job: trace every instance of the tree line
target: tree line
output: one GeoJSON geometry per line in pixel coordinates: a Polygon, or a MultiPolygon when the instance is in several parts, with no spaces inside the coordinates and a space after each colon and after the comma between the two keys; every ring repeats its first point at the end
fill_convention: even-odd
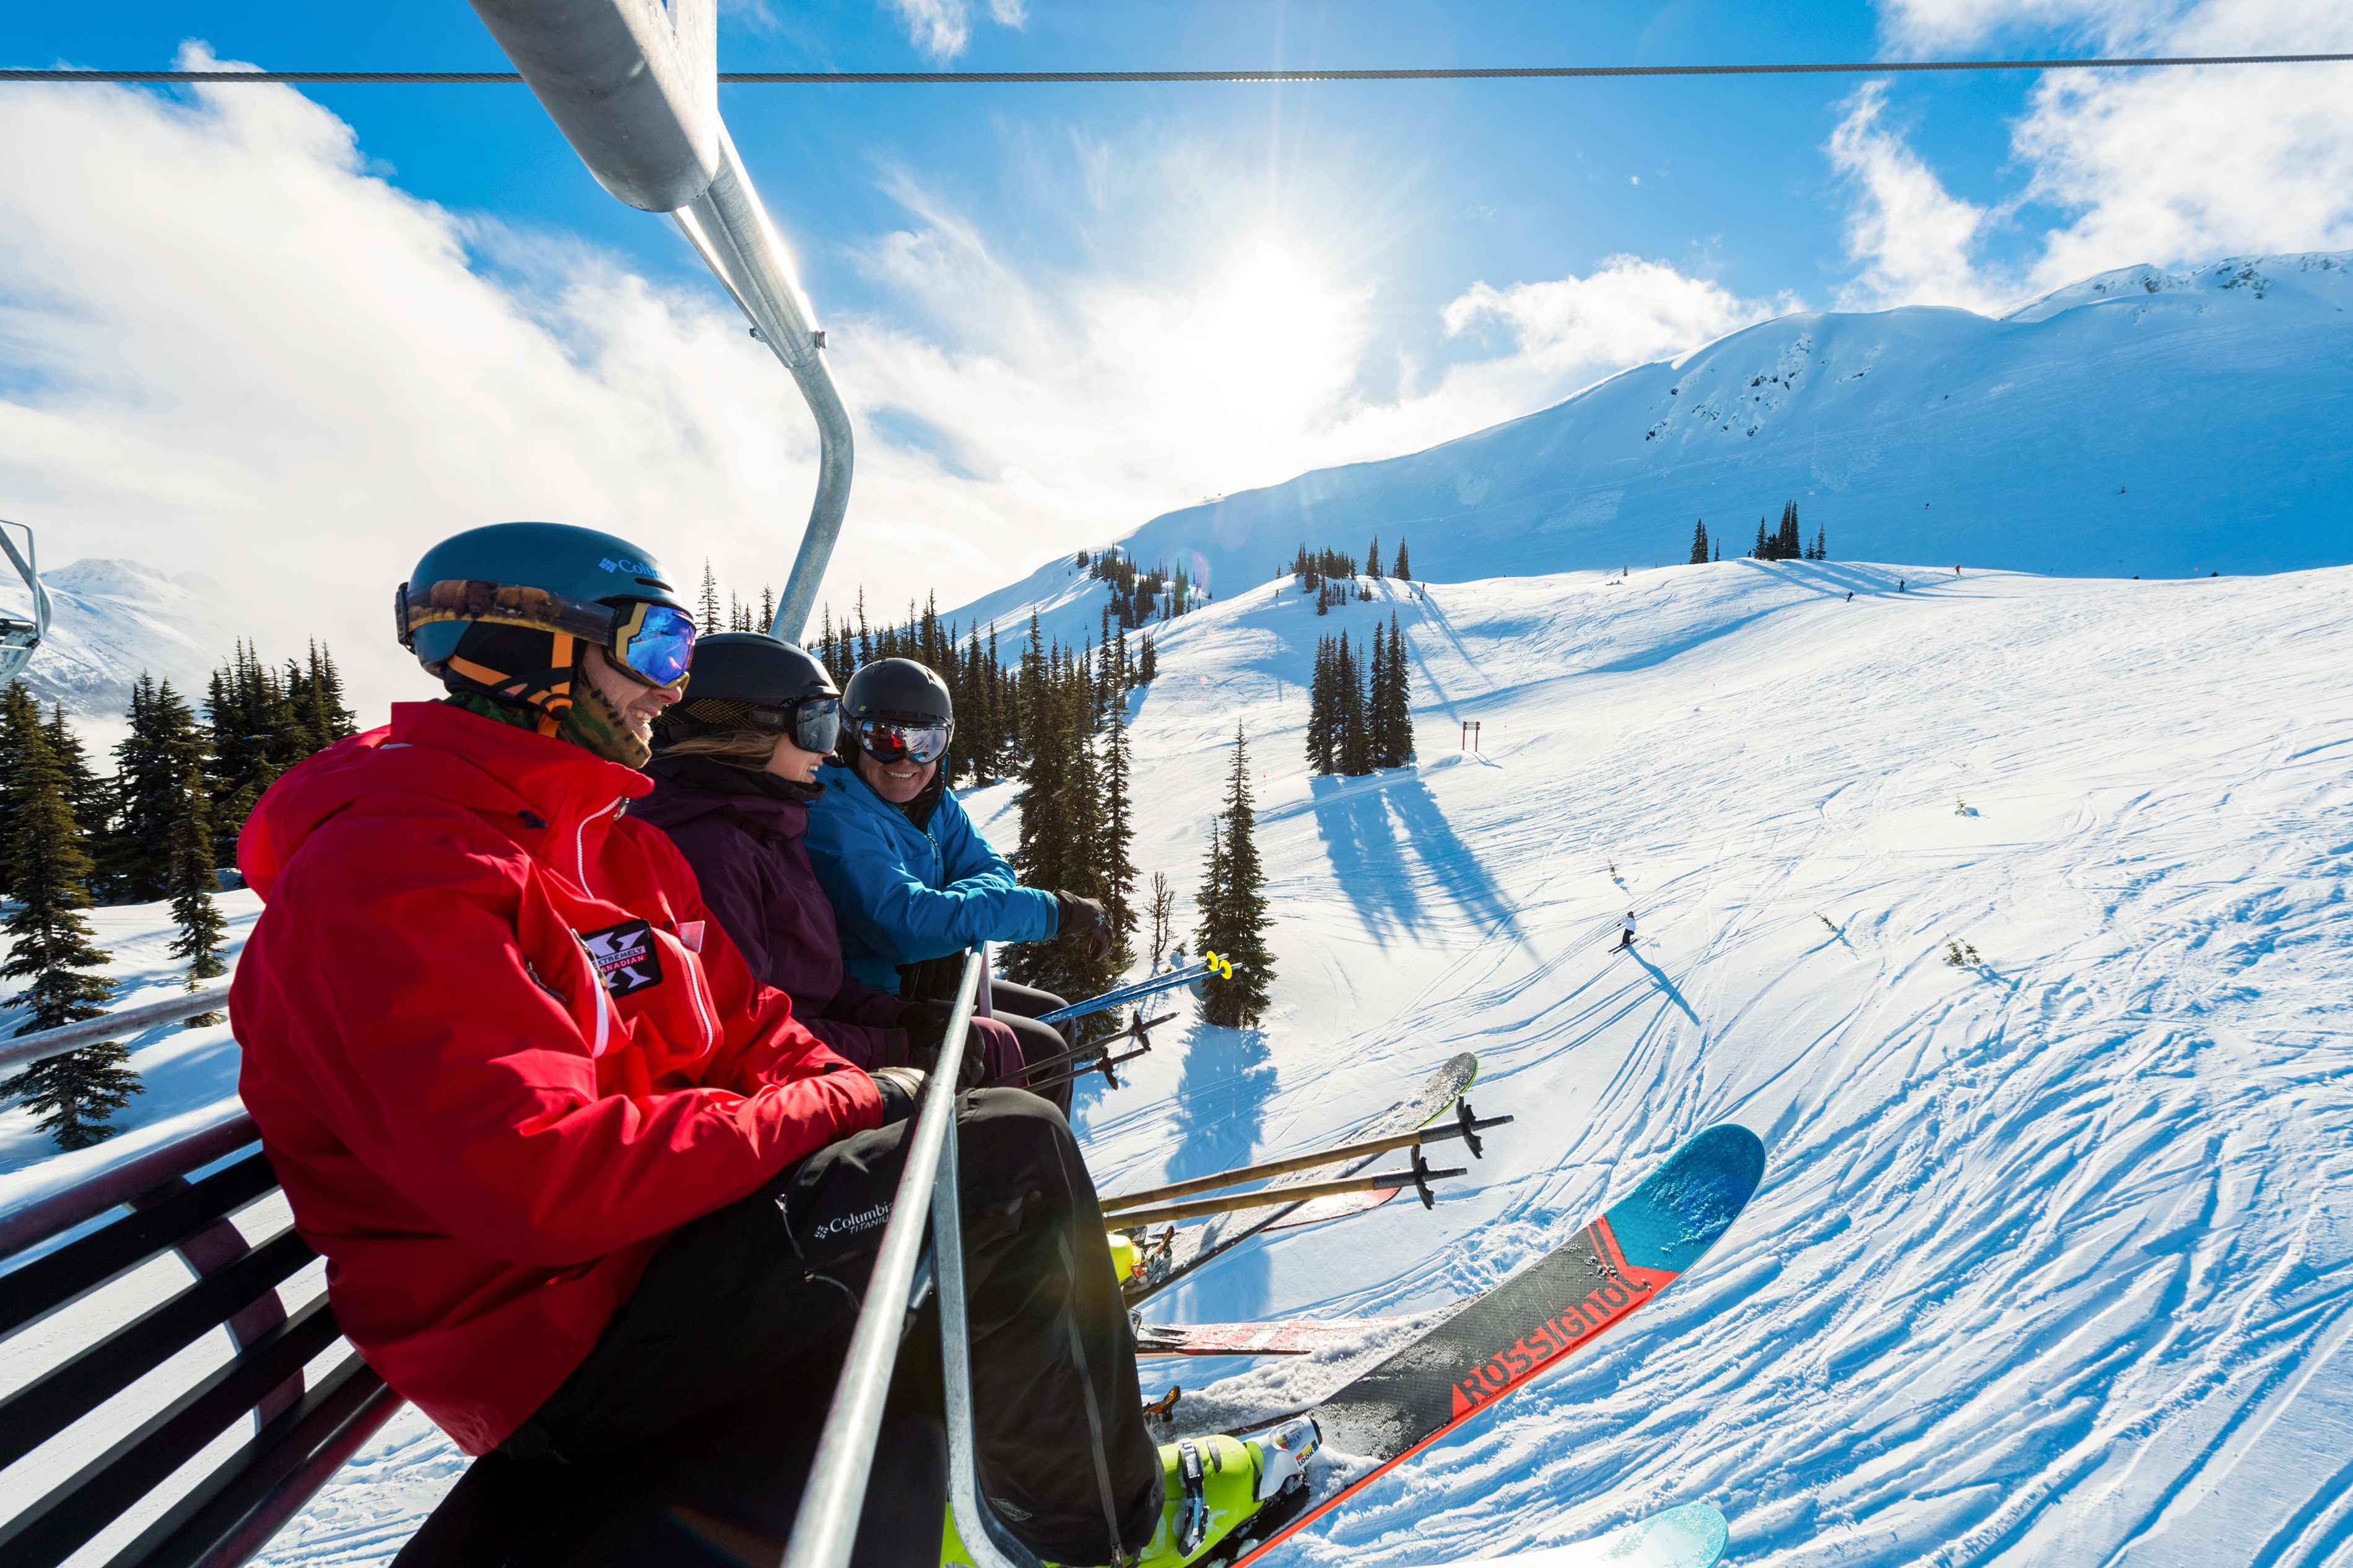
{"type": "MultiPolygon", "coordinates": [[[[844,688],[857,668],[880,659],[902,657],[923,664],[940,675],[950,691],[957,728],[948,763],[951,785],[992,784],[1022,772],[1033,755],[1039,702],[1022,683],[1044,678],[1025,655],[1010,668],[1003,662],[994,625],[984,641],[977,625],[964,631],[960,647],[956,625],[940,621],[934,600],[918,612],[911,604],[907,621],[878,627],[869,624],[862,592],[851,616],[836,625],[828,605],[822,610],[819,632],[807,648],[844,688]]],[[[1115,624],[1107,605],[1102,637],[1072,650],[1057,641],[1047,649],[1049,665],[1081,668],[1099,708],[1155,679],[1158,660],[1149,634],[1129,637],[1128,629],[1115,624]]]]}
{"type": "MultiPolygon", "coordinates": [[[[176,934],[170,949],[192,991],[225,973],[225,923],[215,902],[219,867],[234,864],[236,839],[259,795],[294,763],[356,731],[331,653],[313,642],[305,659],[273,668],[243,642],[208,680],[203,717],[169,684],[143,673],[132,687],[126,737],[113,748],[113,773],[97,774],[60,702],[47,714],[21,679],[0,690],[0,889],[12,902],[1,927],[11,941],[0,980],[28,983],[7,1002],[28,1009],[16,1034],[36,1033],[102,1016],[114,984],[94,972],[110,963],[82,912],[97,905],[169,900],[176,934]]],[[[86,1147],[112,1134],[108,1120],[142,1089],[123,1047],[110,1041],[35,1064],[0,1083],[0,1095],[22,1100],[61,1149],[86,1147]]],[[[207,1014],[188,1021],[190,1028],[219,1021],[207,1014]]]]}
{"type": "MultiPolygon", "coordinates": [[[[1154,637],[1128,624],[1154,595],[1163,621],[1202,602],[1182,573],[1134,572],[1124,555],[1107,550],[1075,561],[1109,586],[1098,636],[1075,647],[1047,638],[1035,613],[1018,656],[1008,666],[996,630],[943,623],[933,601],[894,624],[873,625],[860,595],[850,615],[837,622],[826,605],[808,649],[844,687],[859,667],[886,658],[909,658],[936,671],[949,687],[957,725],[946,763],[951,786],[985,785],[1013,778],[1021,784],[1018,847],[1010,858],[1025,884],[1101,900],[1116,932],[1113,952],[1099,960],[1071,937],[1012,945],[1000,957],[1007,977],[1075,999],[1101,994],[1136,961],[1138,940],[1150,921],[1149,954],[1156,963],[1169,937],[1176,896],[1162,875],[1140,903],[1132,849],[1134,827],[1129,722],[1130,696],[1157,675],[1154,637]]],[[[1270,976],[1262,871],[1252,843],[1247,778],[1237,807],[1230,788],[1196,900],[1195,949],[1235,959],[1236,979],[1204,984],[1203,1013],[1209,1022],[1243,1028],[1259,1022],[1270,976]]],[[[1114,1026],[1108,1012],[1075,1026],[1100,1034],[1114,1026]]]]}
{"type": "MultiPolygon", "coordinates": [[[[1827,560],[1826,531],[1818,524],[1816,538],[1810,546],[1802,542],[1797,506],[1793,500],[1787,501],[1778,527],[1769,528],[1767,520],[1761,517],[1750,557],[1760,561],[1827,560]]],[[[1712,558],[1710,539],[1702,518],[1696,523],[1688,563],[1708,563],[1712,558]]],[[[1720,542],[1715,547],[1714,560],[1722,560],[1720,542]]]]}
{"type": "MultiPolygon", "coordinates": [[[[1361,573],[1355,558],[1331,548],[1312,552],[1303,542],[1289,565],[1278,568],[1275,578],[1295,577],[1303,593],[1316,595],[1316,614],[1323,615],[1349,601],[1370,602],[1374,597],[1370,584],[1382,578],[1379,539],[1376,534],[1369,544],[1361,573]]],[[[1402,582],[1411,582],[1409,556],[1406,542],[1400,539],[1390,575],[1402,582]]]]}

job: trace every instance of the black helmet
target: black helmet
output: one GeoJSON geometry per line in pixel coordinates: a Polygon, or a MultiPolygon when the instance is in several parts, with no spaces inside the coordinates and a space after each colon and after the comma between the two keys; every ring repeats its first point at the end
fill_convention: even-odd
{"type": "Polygon", "coordinates": [[[939,676],[927,667],[912,659],[893,658],[863,666],[851,678],[842,701],[846,715],[852,722],[878,720],[910,725],[953,725],[953,704],[950,690],[939,676]]]}
{"type": "Polygon", "coordinates": [[[895,657],[861,667],[849,680],[842,705],[846,719],[840,760],[849,764],[860,750],[883,763],[911,756],[918,763],[936,762],[946,752],[955,728],[951,693],[943,679],[924,664],[895,657]]]}
{"type": "Polygon", "coordinates": [[[719,731],[750,730],[772,736],[790,732],[800,749],[828,753],[835,749],[839,723],[839,690],[823,664],[801,648],[762,633],[733,632],[702,637],[695,644],[691,669],[691,698],[666,709],[656,721],[660,741],[672,743],[688,737],[719,731]]]}

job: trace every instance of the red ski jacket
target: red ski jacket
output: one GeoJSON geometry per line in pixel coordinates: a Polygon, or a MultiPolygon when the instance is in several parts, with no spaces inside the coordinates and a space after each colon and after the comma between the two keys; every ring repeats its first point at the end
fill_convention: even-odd
{"type": "Polygon", "coordinates": [[[821,1145],[881,1123],[880,1092],[792,1017],[786,994],[760,984],[702,904],[693,874],[662,834],[619,814],[651,781],[572,745],[435,702],[396,705],[391,726],[345,741],[290,771],[262,796],[239,838],[240,869],[268,904],[238,962],[230,1010],[244,1053],[240,1087],[306,1241],[328,1259],[328,1289],[340,1327],[370,1364],[474,1455],[489,1452],[528,1418],[586,1354],[670,1231],[740,1197],[821,1145]]]}

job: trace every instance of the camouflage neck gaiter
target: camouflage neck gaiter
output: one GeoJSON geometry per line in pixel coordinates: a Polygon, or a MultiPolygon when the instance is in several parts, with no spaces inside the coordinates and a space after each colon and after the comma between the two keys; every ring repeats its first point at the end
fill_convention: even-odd
{"type": "Polygon", "coordinates": [[[515,702],[503,702],[478,692],[458,689],[443,700],[450,705],[512,727],[534,731],[581,747],[602,758],[641,771],[650,758],[650,747],[632,731],[625,717],[596,686],[585,669],[576,669],[571,686],[572,699],[560,718],[551,727],[540,709],[515,702]]]}
{"type": "Polygon", "coordinates": [[[578,669],[573,683],[573,700],[556,730],[556,738],[574,743],[602,758],[641,771],[652,755],[647,741],[640,739],[620,710],[607,698],[585,669],[578,669]]]}
{"type": "Polygon", "coordinates": [[[509,726],[528,730],[536,729],[539,718],[536,710],[517,703],[505,703],[477,692],[459,689],[442,700],[447,704],[509,726]]]}

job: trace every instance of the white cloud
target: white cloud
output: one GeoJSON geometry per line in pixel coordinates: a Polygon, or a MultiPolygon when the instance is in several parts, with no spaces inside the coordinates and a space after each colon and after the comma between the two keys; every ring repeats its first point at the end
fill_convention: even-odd
{"type": "MultiPolygon", "coordinates": [[[[186,104],[132,90],[77,85],[0,95],[0,145],[42,148],[42,157],[0,160],[0,336],[9,374],[0,387],[0,512],[38,528],[46,563],[117,554],[216,577],[267,656],[283,657],[311,634],[328,637],[372,700],[415,687],[416,675],[385,634],[387,596],[427,543],[459,528],[506,518],[553,518],[607,528],[641,541],[689,578],[709,552],[723,578],[749,589],[783,579],[814,485],[814,433],[789,380],[715,293],[667,296],[578,245],[466,221],[365,174],[348,126],[286,88],[209,89],[186,104]]],[[[1028,549],[1006,519],[940,513],[923,491],[929,465],[873,442],[863,450],[855,516],[892,518],[890,530],[851,528],[839,557],[839,580],[904,581],[902,562],[924,561],[929,582],[1002,576],[999,560],[1028,549]]]]}
{"type": "Polygon", "coordinates": [[[1511,416],[1502,409],[1520,411],[1613,370],[1676,354],[1753,322],[1803,307],[1791,296],[1770,301],[1742,300],[1713,280],[1687,276],[1665,262],[1621,255],[1609,257],[1589,275],[1495,289],[1482,281],[1445,307],[1443,318],[1450,333],[1463,334],[1491,322],[1507,327],[1518,351],[1509,357],[1458,367],[1451,379],[1458,400],[1475,383],[1498,418],[1511,416]]]}
{"type": "MultiPolygon", "coordinates": [[[[944,62],[964,52],[969,44],[971,33],[971,8],[966,0],[887,0],[891,7],[901,17],[913,44],[934,60],[944,62]]],[[[987,0],[986,8],[992,22],[1018,30],[1028,20],[1024,0],[987,0]]]]}
{"type": "MultiPolygon", "coordinates": [[[[2353,64],[2046,73],[2032,89],[2010,144],[2029,177],[2010,209],[2042,203],[2064,216],[2039,235],[2016,279],[1977,278],[1987,297],[2036,292],[2101,271],[2142,262],[2174,267],[2237,255],[2353,247],[2353,64]]],[[[2119,57],[2353,51],[2353,7],[2326,0],[1890,0],[1886,23],[1894,47],[1918,54],[2009,46],[2034,29],[2086,51],[2119,57]]],[[[1868,267],[1857,288],[1883,298],[1928,298],[1969,287],[1969,244],[1953,244],[1972,210],[1947,197],[1922,201],[1929,223],[1917,234],[1894,222],[1856,245],[1868,267]]],[[[1915,190],[1935,185],[1935,178],[1900,142],[1863,123],[1861,152],[1882,152],[1891,190],[1902,186],[1905,160],[1915,166],[1915,190]]],[[[1864,228],[1881,184],[1867,177],[1857,215],[1864,228]]]]}
{"type": "MultiPolygon", "coordinates": [[[[2099,270],[2138,262],[2175,265],[2227,256],[2353,247],[2353,65],[2189,68],[2126,74],[2052,73],[2039,83],[2013,138],[2014,150],[2035,170],[2028,196],[2074,215],[2045,236],[2033,282],[2046,289],[2099,270]]],[[[2353,51],[2353,6],[2309,0],[2215,0],[2147,29],[2118,30],[2109,41],[2117,49],[2185,55],[2353,51]]]]}
{"type": "Polygon", "coordinates": [[[1839,304],[1845,310],[1875,310],[1905,304],[1938,304],[1986,310],[2001,303],[1979,278],[1971,258],[1990,216],[1986,210],[1949,194],[1936,175],[1894,131],[1884,125],[1886,82],[1868,82],[1846,101],[1848,111],[1827,145],[1833,167],[1858,188],[1845,225],[1849,258],[1862,264],[1862,271],[1840,292],[1839,304]]]}
{"type": "MultiPolygon", "coordinates": [[[[659,289],[575,240],[504,229],[421,202],[368,174],[349,126],[288,88],[202,89],[187,101],[104,87],[29,88],[0,97],[0,145],[42,147],[43,157],[0,161],[0,512],[39,528],[45,562],[126,555],[171,573],[203,570],[272,658],[324,635],[372,707],[422,686],[386,633],[388,595],[428,543],[459,528],[512,517],[574,521],[638,539],[691,583],[708,554],[723,584],[749,591],[784,578],[814,485],[814,434],[791,383],[713,288],[659,289]]],[[[1435,375],[1375,338],[1372,288],[1335,280],[1313,255],[1261,235],[1217,170],[1199,171],[1198,202],[1166,163],[1125,165],[1096,158],[1107,199],[1145,202],[1190,238],[1147,234],[1160,275],[1100,262],[1077,274],[1000,258],[981,225],[909,179],[892,185],[911,221],[852,258],[888,308],[828,314],[834,367],[860,426],[855,499],[824,595],[839,609],[863,585],[878,614],[931,592],[955,605],[1078,544],[1103,544],[1165,509],[1327,464],[1402,453],[1529,411],[1631,361],[1673,353],[1768,311],[1662,262],[1613,258],[1587,277],[1468,289],[1443,315],[1461,358],[1435,375]],[[1362,391],[1366,366],[1396,363],[1393,397],[1362,391]]]]}

